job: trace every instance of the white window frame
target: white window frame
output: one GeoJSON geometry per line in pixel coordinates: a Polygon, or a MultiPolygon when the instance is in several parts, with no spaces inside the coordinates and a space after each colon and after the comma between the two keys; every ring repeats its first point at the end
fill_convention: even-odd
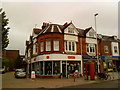
{"type": "Polygon", "coordinates": [[[90,37],[94,37],[94,32],[92,31],[90,31],[89,34],[90,37]]]}
{"type": "Polygon", "coordinates": [[[67,51],[67,52],[76,52],[76,42],[75,41],[65,41],[65,51],[67,51]],[[73,50],[73,47],[74,47],[74,50],[73,50]],[[75,45],[73,46],[73,45],[75,45]]]}
{"type": "Polygon", "coordinates": [[[95,44],[89,44],[91,43],[87,44],[87,45],[86,49],[87,53],[95,53],[96,52],[95,48],[95,44]],[[91,49],[91,50],[90,51],[90,49],[91,49]]]}
{"type": "Polygon", "coordinates": [[[51,51],[51,41],[49,40],[47,41],[46,42],[46,51],[51,51]]]}
{"type": "Polygon", "coordinates": [[[117,46],[114,46],[114,53],[118,53],[118,49],[117,46]]]}
{"type": "Polygon", "coordinates": [[[60,44],[59,40],[55,40],[53,41],[54,47],[54,51],[59,51],[59,42],[60,44]]]}
{"type": "Polygon", "coordinates": [[[105,53],[109,53],[109,50],[107,45],[104,46],[104,51],[105,53]]]}
{"type": "Polygon", "coordinates": [[[37,43],[34,43],[33,46],[33,54],[37,54],[37,49],[38,51],[37,47],[37,43]]]}
{"type": "Polygon", "coordinates": [[[73,34],[74,34],[74,28],[68,28],[68,33],[73,34]]]}
{"type": "Polygon", "coordinates": [[[40,42],[40,52],[43,52],[44,50],[44,42],[42,42],[44,41],[40,42]]]}

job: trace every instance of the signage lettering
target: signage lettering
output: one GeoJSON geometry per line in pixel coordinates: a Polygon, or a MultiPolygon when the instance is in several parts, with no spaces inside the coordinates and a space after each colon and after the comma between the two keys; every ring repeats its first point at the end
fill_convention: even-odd
{"type": "Polygon", "coordinates": [[[75,59],[75,56],[68,56],[68,59],[75,59]]]}

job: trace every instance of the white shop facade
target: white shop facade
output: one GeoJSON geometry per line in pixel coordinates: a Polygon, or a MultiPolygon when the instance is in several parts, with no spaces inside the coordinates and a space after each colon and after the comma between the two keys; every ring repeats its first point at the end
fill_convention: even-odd
{"type": "Polygon", "coordinates": [[[61,74],[65,77],[69,76],[68,75],[68,74],[72,74],[76,71],[74,70],[78,70],[79,74],[82,74],[82,70],[83,72],[82,67],[83,69],[82,65],[83,67],[82,62],[82,56],[80,55],[76,55],[60,54],[43,54],[45,55],[40,55],[31,59],[32,71],[35,71],[36,73],[36,75],[61,75],[61,74]]]}

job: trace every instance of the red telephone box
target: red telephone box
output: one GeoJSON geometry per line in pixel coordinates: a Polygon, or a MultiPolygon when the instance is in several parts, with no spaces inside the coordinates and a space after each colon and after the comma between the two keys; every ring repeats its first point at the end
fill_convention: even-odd
{"type": "Polygon", "coordinates": [[[90,79],[93,80],[95,79],[95,69],[94,62],[90,61],[87,61],[86,64],[86,74],[85,72],[87,81],[88,79],[89,75],[90,77],[90,79]]]}

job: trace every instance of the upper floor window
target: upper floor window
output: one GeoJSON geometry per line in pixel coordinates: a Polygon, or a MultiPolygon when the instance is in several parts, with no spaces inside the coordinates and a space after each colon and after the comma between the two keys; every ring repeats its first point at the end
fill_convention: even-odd
{"type": "Polygon", "coordinates": [[[40,52],[43,52],[44,50],[44,42],[40,42],[40,52]]]}
{"type": "Polygon", "coordinates": [[[73,34],[74,33],[74,29],[72,28],[68,28],[68,33],[72,33],[73,34]]]}
{"type": "Polygon", "coordinates": [[[72,41],[66,41],[65,43],[65,47],[66,51],[71,51],[75,52],[76,50],[76,42],[72,41]]]}
{"type": "Polygon", "coordinates": [[[95,44],[87,44],[87,52],[90,53],[95,53],[95,44]]]}
{"type": "Polygon", "coordinates": [[[51,51],[51,41],[46,41],[46,51],[51,51]]]}
{"type": "Polygon", "coordinates": [[[37,52],[37,43],[33,44],[33,54],[36,54],[37,52]]]}
{"type": "Polygon", "coordinates": [[[89,32],[89,36],[91,37],[94,37],[94,32],[89,32]]]}
{"type": "Polygon", "coordinates": [[[117,53],[118,52],[117,47],[118,46],[114,46],[114,52],[117,53]]]}
{"type": "Polygon", "coordinates": [[[106,53],[110,52],[108,50],[108,46],[104,46],[104,52],[106,53]]]}
{"type": "Polygon", "coordinates": [[[36,45],[35,49],[37,53],[38,46],[36,42],[35,47],[36,45]]]}
{"type": "Polygon", "coordinates": [[[54,42],[54,51],[59,51],[59,41],[58,40],[54,40],[53,44],[54,42]]]}

